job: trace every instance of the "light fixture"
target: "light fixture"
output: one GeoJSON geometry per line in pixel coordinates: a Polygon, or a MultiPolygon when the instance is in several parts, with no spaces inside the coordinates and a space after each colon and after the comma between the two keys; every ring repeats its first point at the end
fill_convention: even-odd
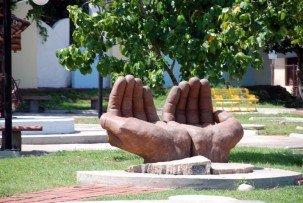
{"type": "Polygon", "coordinates": [[[33,0],[34,3],[38,5],[46,5],[44,4],[48,3],[49,0],[33,0]]]}

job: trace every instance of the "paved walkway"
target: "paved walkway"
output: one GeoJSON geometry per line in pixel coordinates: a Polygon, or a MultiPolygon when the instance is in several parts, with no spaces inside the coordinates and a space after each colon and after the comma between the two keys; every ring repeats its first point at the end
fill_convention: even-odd
{"type": "Polygon", "coordinates": [[[88,199],[93,199],[99,197],[126,195],[143,193],[158,192],[166,189],[150,188],[146,187],[126,186],[101,185],[99,184],[90,184],[88,185],[81,185],[51,189],[12,196],[4,198],[0,198],[0,203],[53,203],[67,201],[76,201],[88,199]]]}

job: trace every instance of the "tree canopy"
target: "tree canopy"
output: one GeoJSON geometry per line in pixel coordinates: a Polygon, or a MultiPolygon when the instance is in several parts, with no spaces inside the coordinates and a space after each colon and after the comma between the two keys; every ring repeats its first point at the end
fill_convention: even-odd
{"type": "MultiPolygon", "coordinates": [[[[303,3],[299,0],[257,0],[253,1],[245,0],[178,0],[174,1],[168,0],[116,0],[102,8],[104,12],[99,12],[92,16],[85,13],[77,6],[69,6],[68,10],[71,18],[76,27],[73,35],[74,43],[56,53],[60,63],[70,70],[79,70],[84,74],[91,72],[91,65],[99,54],[105,52],[114,45],[119,44],[121,52],[128,60],[103,55],[96,68],[102,76],[109,74],[117,75],[130,73],[145,80],[152,87],[162,87],[164,70],[168,73],[175,85],[179,76],[173,75],[173,69],[177,62],[181,65],[180,74],[181,79],[187,79],[193,76],[208,77],[211,83],[223,82],[222,73],[229,72],[231,80],[240,80],[248,66],[258,69],[262,67],[262,60],[259,53],[264,47],[268,51],[274,50],[280,45],[287,41],[293,46],[302,42],[302,18],[300,14],[303,3]],[[166,60],[167,56],[172,60],[171,64],[166,60]]],[[[104,5],[103,1],[95,0],[91,2],[100,6],[104,5]]]]}
{"type": "Polygon", "coordinates": [[[291,52],[296,52],[298,59],[298,70],[297,75],[300,83],[302,84],[303,80],[303,18],[302,14],[303,10],[303,0],[274,0],[244,1],[236,0],[233,7],[240,10],[236,18],[239,19],[243,16],[247,16],[250,22],[250,28],[255,30],[254,36],[258,35],[264,37],[255,39],[264,41],[259,45],[264,44],[264,46],[260,46],[261,49],[267,53],[272,52],[284,53],[291,52]]]}

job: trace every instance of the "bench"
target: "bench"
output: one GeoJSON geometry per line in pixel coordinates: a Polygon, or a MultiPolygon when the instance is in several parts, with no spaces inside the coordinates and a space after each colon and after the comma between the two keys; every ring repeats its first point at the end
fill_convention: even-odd
{"type": "Polygon", "coordinates": [[[22,100],[28,100],[29,102],[29,111],[32,112],[39,112],[39,106],[40,108],[39,103],[41,101],[46,101],[51,100],[52,97],[50,96],[22,96],[22,100]]]}
{"type": "Polygon", "coordinates": [[[230,110],[228,111],[235,111],[233,112],[241,111],[241,105],[242,103],[246,103],[246,111],[251,112],[251,111],[256,112],[257,110],[256,105],[259,100],[255,96],[255,95],[249,93],[249,90],[246,88],[233,88],[225,89],[213,88],[212,91],[212,98],[214,105],[214,109],[215,111],[218,107],[217,103],[219,103],[221,108],[224,109],[225,104],[230,104],[230,110]]]}
{"type": "MultiPolygon", "coordinates": [[[[22,146],[21,137],[21,132],[24,131],[42,131],[43,129],[43,127],[41,126],[12,126],[12,145],[13,149],[17,149],[21,151],[21,144],[22,146]]],[[[4,145],[5,141],[5,126],[0,126],[0,131],[2,131],[2,146],[4,145]]]]}
{"type": "MultiPolygon", "coordinates": [[[[78,99],[83,100],[90,100],[90,108],[93,109],[98,109],[98,96],[93,96],[91,97],[82,97],[78,99]]],[[[110,98],[108,96],[103,96],[105,97],[101,97],[104,99],[107,100],[110,98]]]]}

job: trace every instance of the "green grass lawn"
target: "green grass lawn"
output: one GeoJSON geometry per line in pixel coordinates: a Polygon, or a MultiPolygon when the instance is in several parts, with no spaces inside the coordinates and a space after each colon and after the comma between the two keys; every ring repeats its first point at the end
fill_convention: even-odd
{"type": "MultiPolygon", "coordinates": [[[[144,162],[140,157],[121,150],[107,150],[105,151],[85,151],[61,152],[38,156],[24,156],[19,158],[9,159],[0,159],[0,197],[52,188],[72,185],[76,185],[76,171],[85,170],[125,170],[128,166],[144,162]]],[[[303,202],[303,186],[288,186],[286,187],[279,187],[272,189],[258,189],[248,192],[243,192],[223,190],[203,190],[179,189],[147,194],[114,197],[102,199],[110,200],[117,199],[121,200],[128,199],[167,199],[170,195],[193,194],[222,195],[233,197],[240,199],[246,199],[261,200],[267,202],[281,203],[290,202],[303,202]]],[[[267,149],[240,147],[232,150],[230,158],[230,162],[237,162],[250,163],[258,167],[268,167],[296,171],[303,173],[303,159],[298,157],[288,156],[292,151],[280,149],[267,149]]]]}
{"type": "Polygon", "coordinates": [[[0,159],[0,197],[9,196],[15,194],[23,193],[51,188],[59,187],[76,184],[76,171],[83,170],[109,170],[113,169],[120,170],[126,169],[130,165],[142,163],[142,159],[132,154],[124,152],[120,150],[108,150],[106,151],[88,151],[60,152],[39,156],[25,156],[17,158],[7,159],[0,159]]]}

